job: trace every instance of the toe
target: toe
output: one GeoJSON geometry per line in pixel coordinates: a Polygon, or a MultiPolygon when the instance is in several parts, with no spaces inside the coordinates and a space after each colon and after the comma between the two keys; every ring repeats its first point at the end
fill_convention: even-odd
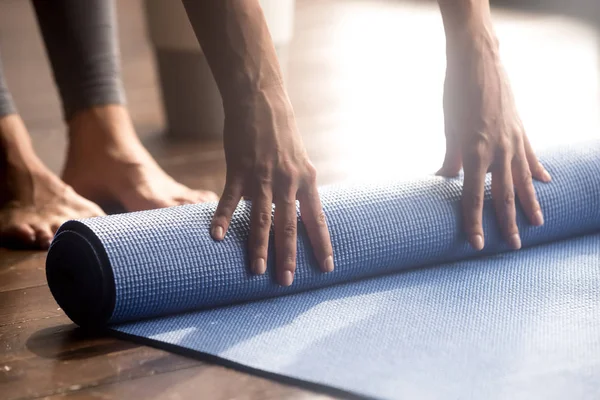
{"type": "Polygon", "coordinates": [[[20,224],[14,227],[14,237],[27,243],[30,244],[35,242],[35,233],[34,229],[30,226],[26,224],[20,224]]]}
{"type": "Polygon", "coordinates": [[[36,243],[39,248],[44,250],[48,249],[54,236],[51,229],[51,225],[42,225],[33,227],[35,231],[36,237],[36,243]]]}
{"type": "Polygon", "coordinates": [[[138,195],[128,198],[128,201],[123,203],[126,210],[130,212],[136,211],[140,211],[156,209],[165,208],[176,206],[181,204],[177,199],[170,197],[165,197],[141,195],[138,195]]]}
{"type": "Polygon", "coordinates": [[[51,231],[53,235],[55,234],[62,224],[62,222],[53,222],[50,226],[51,231]]]}
{"type": "Polygon", "coordinates": [[[18,224],[9,226],[4,229],[0,232],[0,236],[8,242],[14,243],[15,245],[29,247],[35,244],[36,238],[36,234],[33,228],[26,224],[18,224]]]}
{"type": "Polygon", "coordinates": [[[179,198],[177,199],[176,200],[178,205],[185,205],[194,204],[198,202],[194,201],[190,198],[179,198]]]}
{"type": "Polygon", "coordinates": [[[205,198],[204,202],[216,202],[219,200],[219,196],[215,193],[211,191],[203,191],[202,193],[204,194],[205,198]]]}
{"type": "Polygon", "coordinates": [[[83,209],[81,215],[82,218],[88,218],[106,215],[102,209],[96,204],[88,200],[85,200],[84,208],[83,209]]]}
{"type": "Polygon", "coordinates": [[[178,204],[193,204],[209,202],[218,201],[218,196],[214,193],[209,191],[205,191],[187,190],[184,194],[179,196],[175,199],[178,204]]]}
{"type": "Polygon", "coordinates": [[[218,197],[214,192],[208,191],[193,191],[193,195],[195,200],[195,203],[214,202],[218,201],[218,197]]]}
{"type": "Polygon", "coordinates": [[[165,208],[174,207],[178,205],[181,205],[182,203],[173,198],[171,199],[164,199],[156,200],[155,202],[155,206],[152,208],[165,208]]]}

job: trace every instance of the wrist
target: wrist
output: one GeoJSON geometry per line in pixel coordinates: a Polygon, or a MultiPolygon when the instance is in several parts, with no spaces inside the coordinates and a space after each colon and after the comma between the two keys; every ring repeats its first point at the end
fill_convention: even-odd
{"type": "Polygon", "coordinates": [[[499,42],[490,21],[489,23],[474,24],[468,25],[456,30],[449,35],[447,33],[446,47],[447,57],[447,61],[451,63],[462,60],[483,57],[490,61],[499,61],[499,42]]]}
{"type": "Polygon", "coordinates": [[[285,93],[284,85],[282,75],[278,64],[273,62],[266,62],[263,68],[258,69],[252,66],[243,65],[232,69],[228,71],[223,71],[215,77],[219,88],[225,109],[234,108],[251,103],[258,97],[266,94],[273,95],[280,92],[285,93]]]}
{"type": "Polygon", "coordinates": [[[222,95],[223,99],[224,112],[226,117],[241,117],[248,114],[253,114],[255,109],[269,109],[277,113],[293,114],[291,104],[284,86],[282,82],[274,81],[258,87],[248,87],[238,86],[232,89],[228,95],[222,95]]]}

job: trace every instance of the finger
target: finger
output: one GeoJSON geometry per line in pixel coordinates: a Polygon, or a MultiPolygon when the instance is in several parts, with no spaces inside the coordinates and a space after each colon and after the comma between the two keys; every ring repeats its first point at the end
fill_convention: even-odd
{"type": "Polygon", "coordinates": [[[519,249],[521,245],[516,219],[515,196],[513,182],[512,178],[510,161],[507,157],[499,163],[492,173],[492,196],[495,208],[497,220],[505,238],[512,249],[519,249]]]}
{"type": "Polygon", "coordinates": [[[223,240],[227,231],[233,214],[241,198],[242,186],[236,180],[230,183],[226,183],[222,197],[220,199],[211,223],[211,236],[216,240],[223,240]]]}
{"type": "Polygon", "coordinates": [[[536,194],[532,179],[532,173],[523,150],[521,150],[520,155],[513,160],[512,173],[514,184],[519,201],[528,219],[532,225],[537,226],[543,225],[544,221],[543,215],[536,194]]]}
{"type": "Polygon", "coordinates": [[[539,161],[526,135],[523,135],[525,153],[528,164],[533,178],[544,183],[548,183],[552,180],[551,176],[539,161]]]}
{"type": "Polygon", "coordinates": [[[470,243],[475,250],[479,251],[484,248],[484,237],[482,223],[482,217],[484,201],[485,185],[485,179],[488,163],[483,162],[483,158],[478,156],[465,165],[463,190],[462,197],[463,218],[464,228],[470,243]]]}
{"type": "Polygon", "coordinates": [[[249,249],[251,264],[251,269],[254,274],[263,275],[266,271],[268,252],[269,237],[272,220],[272,194],[270,185],[262,184],[255,190],[252,203],[251,216],[251,225],[249,241],[249,249]]]}
{"type": "Polygon", "coordinates": [[[290,194],[275,199],[275,212],[274,219],[276,264],[277,272],[277,280],[283,286],[289,286],[292,284],[296,267],[297,233],[297,216],[295,200],[295,195],[290,194]]]}
{"type": "Polygon", "coordinates": [[[313,250],[320,267],[323,272],[331,272],[334,270],[333,253],[330,236],[325,216],[316,186],[313,186],[302,191],[299,196],[301,218],[305,227],[313,250]]]}
{"type": "Polygon", "coordinates": [[[460,144],[457,135],[447,132],[446,137],[446,148],[445,157],[442,168],[436,173],[436,175],[448,177],[454,177],[458,175],[462,166],[462,158],[460,144]]]}

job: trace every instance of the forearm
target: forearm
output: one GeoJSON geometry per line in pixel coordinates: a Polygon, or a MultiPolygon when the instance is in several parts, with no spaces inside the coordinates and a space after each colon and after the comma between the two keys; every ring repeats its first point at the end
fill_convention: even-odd
{"type": "Polygon", "coordinates": [[[496,49],[498,45],[491,18],[489,0],[438,0],[439,5],[443,20],[446,37],[448,55],[450,56],[454,53],[461,53],[464,51],[479,51],[483,48],[492,49],[496,49]]]}
{"type": "Polygon", "coordinates": [[[283,80],[275,49],[258,0],[212,0],[208,1],[184,0],[183,2],[197,37],[209,64],[222,96],[225,105],[243,102],[266,90],[283,88],[283,80]]]}

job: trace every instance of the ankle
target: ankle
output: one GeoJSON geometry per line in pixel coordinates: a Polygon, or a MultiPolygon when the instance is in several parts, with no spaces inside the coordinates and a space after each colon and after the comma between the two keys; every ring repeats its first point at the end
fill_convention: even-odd
{"type": "Polygon", "coordinates": [[[134,129],[127,109],[123,106],[112,105],[92,108],[78,113],[69,121],[69,143],[67,159],[67,165],[76,166],[84,163],[88,164],[95,160],[101,164],[108,162],[116,162],[120,164],[134,165],[150,161],[151,157],[143,146],[134,129]]]}
{"type": "Polygon", "coordinates": [[[125,131],[133,131],[129,114],[126,108],[120,105],[104,105],[106,106],[93,107],[76,113],[68,122],[70,140],[78,140],[81,136],[86,137],[86,141],[93,139],[98,139],[108,141],[118,141],[129,134],[125,131]]]}
{"type": "Polygon", "coordinates": [[[34,151],[32,143],[26,128],[20,116],[16,114],[11,114],[0,118],[0,168],[4,170],[7,169],[14,169],[27,170],[40,169],[43,165],[34,151]]]}

